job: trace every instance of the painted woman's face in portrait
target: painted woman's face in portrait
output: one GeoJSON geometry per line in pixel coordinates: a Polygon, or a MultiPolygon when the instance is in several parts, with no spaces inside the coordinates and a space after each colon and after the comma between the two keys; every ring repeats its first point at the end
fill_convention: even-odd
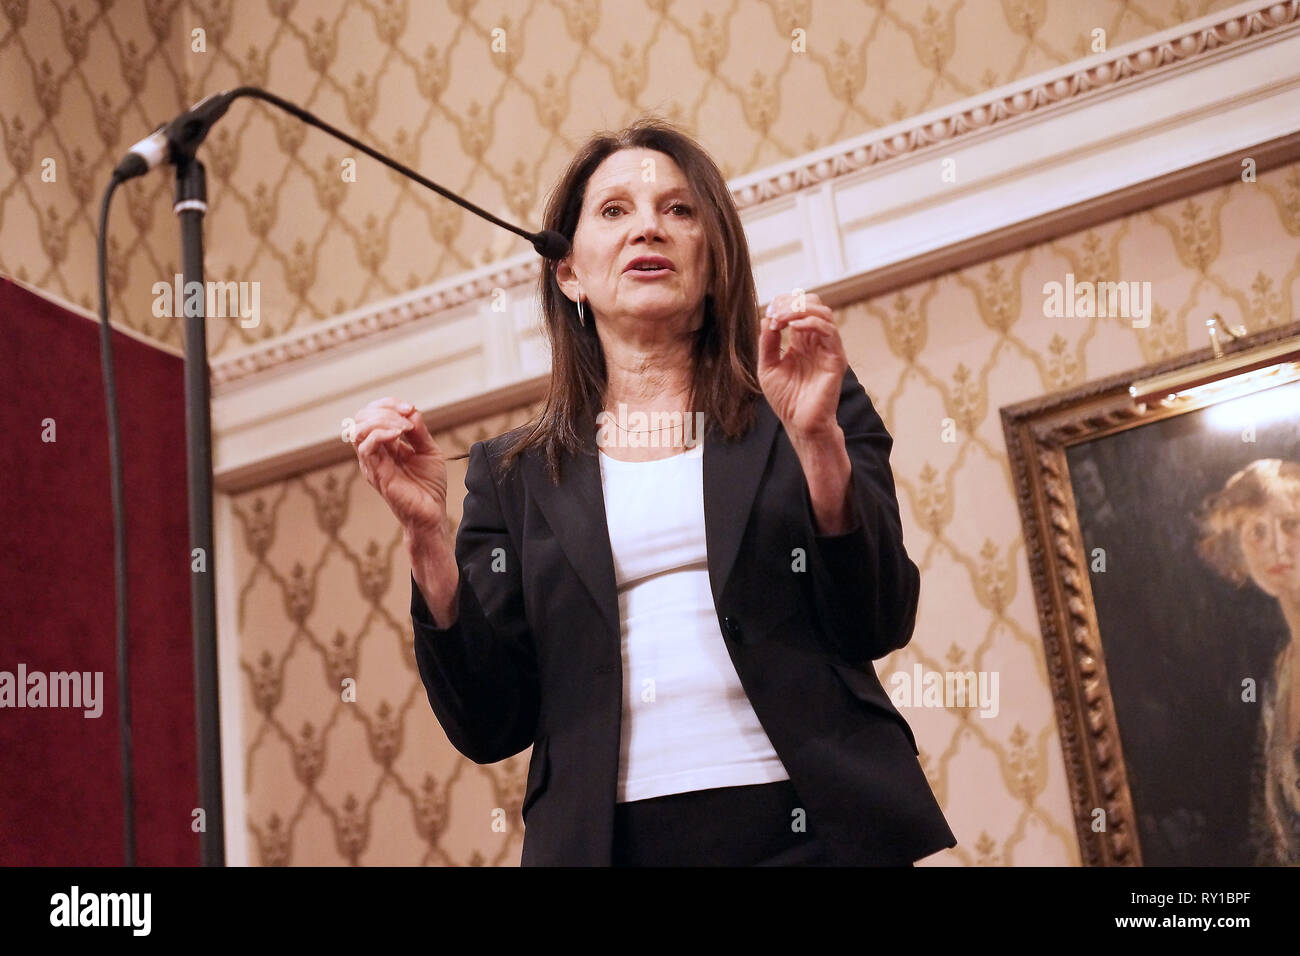
{"type": "Polygon", "coordinates": [[[1251,510],[1240,524],[1240,543],[1250,576],[1260,589],[1275,598],[1284,593],[1300,596],[1300,507],[1296,501],[1273,496],[1266,507],[1251,510]]]}

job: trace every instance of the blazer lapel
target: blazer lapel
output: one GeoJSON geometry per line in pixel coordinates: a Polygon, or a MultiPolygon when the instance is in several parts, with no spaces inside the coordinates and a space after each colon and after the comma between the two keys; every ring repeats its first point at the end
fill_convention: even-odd
{"type": "Polygon", "coordinates": [[[585,453],[574,455],[566,452],[561,455],[561,479],[558,487],[552,483],[543,463],[543,457],[535,448],[521,458],[521,467],[527,491],[537,502],[569,562],[593,597],[606,621],[616,634],[620,633],[616,581],[607,525],[599,467],[593,439],[585,453]]]}
{"type": "Polygon", "coordinates": [[[777,428],[778,420],[764,399],[756,402],[755,423],[741,440],[729,443],[706,436],[703,466],[704,505],[708,563],[715,607],[721,606],[721,596],[733,569],[777,428]]]}
{"type": "MultiPolygon", "coordinates": [[[[537,502],[562,549],[615,635],[620,633],[617,587],[594,434],[586,453],[562,455],[560,485],[552,484],[537,453],[524,454],[520,465],[527,489],[537,502]]],[[[766,401],[758,400],[755,423],[741,440],[727,443],[706,430],[703,455],[703,486],[706,541],[711,588],[717,604],[735,564],[738,552],[779,422],[766,401]]]]}

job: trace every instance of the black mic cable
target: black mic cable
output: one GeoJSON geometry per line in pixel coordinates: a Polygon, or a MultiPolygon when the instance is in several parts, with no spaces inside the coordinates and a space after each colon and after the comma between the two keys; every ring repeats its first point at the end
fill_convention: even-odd
{"type": "Polygon", "coordinates": [[[124,807],[124,846],[125,866],[135,866],[136,851],[133,780],[133,763],[128,645],[129,626],[126,522],[120,434],[106,276],[106,233],[112,196],[122,180],[115,173],[104,193],[101,206],[97,247],[101,363],[104,388],[109,447],[111,496],[114,531],[114,560],[116,599],[116,658],[122,788],[124,807]]]}

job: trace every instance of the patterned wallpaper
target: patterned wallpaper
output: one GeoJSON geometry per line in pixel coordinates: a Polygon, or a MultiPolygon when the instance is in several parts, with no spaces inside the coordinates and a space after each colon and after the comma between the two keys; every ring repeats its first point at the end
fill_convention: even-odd
{"type": "MultiPolygon", "coordinates": [[[[998,671],[1000,706],[994,717],[953,709],[903,709],[917,736],[923,764],[960,845],[931,859],[950,865],[1078,865],[1079,856],[1021,528],[998,412],[1001,406],[1205,347],[1204,320],[1213,311],[1253,332],[1290,322],[1300,302],[1300,163],[1261,174],[1257,182],[1213,190],[836,310],[849,359],[895,438],[893,459],[908,550],[923,572],[917,627],[912,644],[875,664],[884,682],[896,671],[998,671]],[[1135,329],[1127,318],[1045,318],[1042,287],[1072,271],[1077,281],[1150,281],[1155,304],[1149,329],[1135,329]]],[[[248,715],[249,828],[262,863],[517,863],[520,850],[520,804],[528,753],[482,768],[457,755],[438,730],[415,669],[408,626],[409,574],[399,530],[351,460],[236,497],[241,537],[236,547],[248,715]],[[339,677],[357,674],[358,700],[340,702],[339,677]],[[496,809],[509,825],[492,829],[496,809]]],[[[450,455],[526,420],[534,409],[524,408],[435,437],[450,455]]],[[[452,462],[450,474],[457,517],[466,462],[452,462]]]]}
{"type": "MultiPolygon", "coordinates": [[[[114,164],[132,143],[206,94],[243,84],[263,86],[305,107],[502,216],[536,227],[547,189],[584,136],[594,129],[619,126],[645,110],[658,110],[696,133],[731,178],[1080,58],[1090,52],[1093,29],[1103,29],[1109,48],[1232,5],[1235,0],[949,0],[893,2],[882,0],[459,0],[0,0],[0,137],[0,270],[89,308],[95,307],[94,241],[100,193],[114,164]]],[[[200,152],[209,173],[206,278],[260,283],[260,323],[245,329],[239,321],[210,322],[209,350],[225,353],[528,249],[523,241],[397,179],[396,174],[261,103],[242,101],[233,108],[200,152]]],[[[112,320],[178,347],[180,323],[154,314],[152,286],[177,274],[179,257],[170,174],[157,173],[127,186],[110,225],[112,320]]]]}
{"type": "MultiPolygon", "coordinates": [[[[259,864],[512,865],[519,862],[522,803],[529,752],[485,768],[460,756],[447,740],[433,716],[416,669],[409,615],[409,567],[398,527],[352,461],[236,497],[236,566],[226,569],[238,590],[248,821],[252,861],[259,864]]],[[[506,431],[532,411],[523,409],[435,437],[448,454],[464,453],[474,441],[506,431]]],[[[449,462],[453,520],[459,520],[467,461],[449,462]]]]}
{"type": "MultiPolygon", "coordinates": [[[[936,0],[927,3],[874,0],[523,0],[519,2],[376,0],[0,0],[0,270],[88,308],[94,306],[94,234],[99,194],[112,166],[130,143],[206,93],[244,83],[264,85],[390,152],[496,213],[536,226],[546,190],[584,135],[656,108],[693,131],[732,177],[1083,57],[1098,26],[1111,47],[1233,5],[1233,0],[936,0]],[[805,30],[804,50],[791,49],[794,28],[805,30]]],[[[934,858],[941,865],[1077,864],[1077,848],[1018,516],[997,413],[998,407],[1203,345],[1203,317],[1215,310],[1255,332],[1296,315],[1300,225],[1300,167],[1293,166],[838,309],[850,360],[890,427],[907,544],[924,577],[914,642],[876,665],[882,677],[910,668],[998,670],[1002,708],[994,719],[943,710],[908,710],[926,768],[961,845],[934,858]],[[1158,305],[1150,329],[1134,331],[1124,319],[1045,319],[1039,290],[1069,271],[1082,278],[1151,280],[1158,305]]],[[[410,647],[407,568],[397,527],[350,460],[237,496],[235,566],[222,569],[238,592],[249,839],[255,864],[513,865],[519,858],[526,753],[488,768],[464,760],[444,738],[424,698],[410,647]],[[344,678],[354,681],[355,701],[339,693],[344,678]]],[[[346,147],[252,102],[237,104],[202,152],[209,172],[208,277],[262,283],[260,326],[211,323],[210,350],[225,354],[526,248],[440,199],[412,191],[360,156],[354,183],[341,176],[346,147]]],[[[157,174],[126,186],[110,230],[113,319],[161,342],[180,345],[179,323],[151,315],[152,283],[171,279],[179,260],[169,175],[157,174]]],[[[437,437],[453,455],[530,417],[523,407],[437,437]]],[[[452,495],[463,494],[464,461],[450,464],[452,495]]]]}

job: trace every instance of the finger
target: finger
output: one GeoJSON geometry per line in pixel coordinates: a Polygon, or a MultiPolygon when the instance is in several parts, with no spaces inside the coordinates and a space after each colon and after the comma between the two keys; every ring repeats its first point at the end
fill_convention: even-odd
{"type": "Polygon", "coordinates": [[[390,396],[386,396],[368,403],[363,409],[354,416],[354,420],[359,420],[370,417],[376,412],[383,410],[390,411],[400,415],[405,415],[407,410],[414,407],[409,403],[390,396]]]}
{"type": "Polygon", "coordinates": [[[389,446],[371,439],[375,444],[367,450],[365,459],[369,482],[381,495],[387,498],[387,492],[398,469],[396,458],[389,446]]]}
{"type": "Polygon", "coordinates": [[[380,467],[382,459],[380,453],[376,447],[376,441],[372,436],[358,445],[357,450],[358,463],[363,475],[369,484],[382,493],[382,485],[380,467]]]}
{"type": "Polygon", "coordinates": [[[374,487],[381,495],[385,495],[386,490],[390,485],[396,469],[396,465],[386,446],[379,445],[372,457],[371,469],[374,479],[374,487]]]}
{"type": "Polygon", "coordinates": [[[820,316],[805,316],[788,322],[784,326],[790,330],[790,351],[802,356],[813,356],[822,348],[838,354],[842,349],[837,329],[833,322],[820,316]]]}
{"type": "Polygon", "coordinates": [[[365,460],[370,467],[374,468],[378,460],[381,451],[388,452],[387,443],[401,436],[401,432],[395,429],[374,428],[357,446],[357,452],[359,459],[365,460]]]}
{"type": "Polygon", "coordinates": [[[422,416],[417,410],[413,410],[408,418],[412,426],[405,434],[405,438],[416,453],[440,452],[441,450],[427,428],[422,416]]]}
{"type": "Polygon", "coordinates": [[[828,319],[820,316],[806,316],[784,323],[794,331],[807,334],[814,334],[826,337],[835,337],[838,330],[834,323],[828,319]]]}
{"type": "Polygon", "coordinates": [[[820,306],[825,306],[825,304],[816,293],[804,291],[798,296],[792,293],[781,293],[773,297],[766,307],[766,312],[768,316],[794,310],[796,302],[820,306]]]}
{"type": "Polygon", "coordinates": [[[408,419],[389,410],[378,410],[356,422],[354,426],[354,443],[358,444],[376,429],[394,430],[399,434],[414,427],[408,419]]]}
{"type": "Polygon", "coordinates": [[[404,426],[393,426],[384,422],[378,423],[371,422],[356,428],[353,437],[353,444],[359,449],[366,439],[377,432],[382,433],[381,441],[386,443],[403,434],[404,426]]]}
{"type": "Polygon", "coordinates": [[[358,420],[368,416],[377,410],[385,408],[393,408],[397,401],[390,397],[385,397],[368,402],[353,418],[358,420]]]}
{"type": "Polygon", "coordinates": [[[386,422],[390,425],[397,426],[410,421],[408,415],[398,411],[392,407],[372,404],[361,411],[354,419],[358,425],[378,421],[386,422]]]}
{"type": "Polygon", "coordinates": [[[800,320],[789,325],[791,350],[800,355],[814,356],[820,351],[836,353],[841,351],[838,335],[833,329],[800,320]]]}
{"type": "Polygon", "coordinates": [[[812,354],[815,350],[816,346],[813,340],[814,336],[805,330],[795,327],[790,327],[789,345],[787,352],[803,357],[812,354]]]}
{"type": "Polygon", "coordinates": [[[806,308],[802,311],[790,310],[777,314],[769,324],[775,323],[776,329],[780,329],[793,320],[809,315],[817,315],[833,322],[834,315],[832,310],[827,306],[816,304],[806,303],[806,308]]]}
{"type": "Polygon", "coordinates": [[[770,328],[770,323],[765,322],[762,326],[759,346],[760,350],[759,363],[759,368],[769,368],[779,364],[781,357],[781,331],[770,328]]]}
{"type": "Polygon", "coordinates": [[[384,447],[390,450],[395,445],[399,443],[405,429],[401,428],[390,428],[385,426],[381,426],[372,430],[370,436],[375,438],[377,447],[384,447]]]}

